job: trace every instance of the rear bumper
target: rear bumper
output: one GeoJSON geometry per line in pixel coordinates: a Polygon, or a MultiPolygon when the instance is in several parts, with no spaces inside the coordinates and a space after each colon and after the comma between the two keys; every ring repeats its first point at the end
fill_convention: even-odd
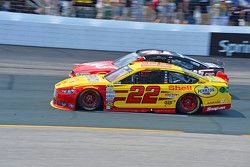
{"type": "Polygon", "coordinates": [[[213,112],[225,110],[229,110],[231,108],[231,104],[223,104],[221,105],[208,106],[204,107],[203,108],[202,112],[205,113],[213,112]]]}

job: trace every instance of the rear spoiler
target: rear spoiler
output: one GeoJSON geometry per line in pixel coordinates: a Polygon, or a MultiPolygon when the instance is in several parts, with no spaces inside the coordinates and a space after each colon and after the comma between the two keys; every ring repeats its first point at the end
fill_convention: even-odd
{"type": "Polygon", "coordinates": [[[225,63],[222,61],[218,59],[214,58],[212,59],[212,63],[213,63],[221,67],[222,68],[226,67],[225,66],[225,63]]]}

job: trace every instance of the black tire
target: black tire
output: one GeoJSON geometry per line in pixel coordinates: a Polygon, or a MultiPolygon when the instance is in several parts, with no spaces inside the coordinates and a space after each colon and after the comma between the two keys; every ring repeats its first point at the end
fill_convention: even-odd
{"type": "Polygon", "coordinates": [[[181,114],[193,114],[199,111],[199,110],[201,106],[201,101],[199,97],[193,94],[187,94],[183,95],[178,101],[177,104],[177,112],[181,114]]]}
{"type": "Polygon", "coordinates": [[[102,98],[99,92],[95,90],[91,90],[93,89],[89,90],[85,90],[81,93],[80,94],[77,99],[77,109],[89,111],[93,111],[98,109],[101,108],[102,104],[102,98]]]}

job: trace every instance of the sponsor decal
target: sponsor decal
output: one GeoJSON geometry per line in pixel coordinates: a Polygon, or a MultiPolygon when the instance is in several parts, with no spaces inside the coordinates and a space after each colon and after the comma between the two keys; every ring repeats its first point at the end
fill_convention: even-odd
{"type": "Polygon", "coordinates": [[[106,99],[106,104],[111,103],[115,102],[114,101],[114,99],[106,99]]]}
{"type": "Polygon", "coordinates": [[[193,70],[193,72],[198,74],[203,75],[204,73],[204,71],[200,70],[193,70]]]}
{"type": "Polygon", "coordinates": [[[229,88],[227,87],[220,87],[219,92],[222,93],[228,93],[229,92],[229,88]]]}
{"type": "Polygon", "coordinates": [[[113,86],[111,85],[107,85],[106,88],[106,92],[113,92],[114,90],[113,86]]]}
{"type": "Polygon", "coordinates": [[[68,107],[73,109],[75,106],[74,104],[68,104],[68,107]]]}
{"type": "Polygon", "coordinates": [[[211,111],[224,110],[226,109],[226,106],[217,106],[215,107],[207,107],[207,111],[211,111]]]}
{"type": "Polygon", "coordinates": [[[69,84],[74,83],[81,80],[81,79],[77,77],[72,77],[74,78],[67,79],[61,82],[63,84],[69,84]]]}
{"type": "Polygon", "coordinates": [[[106,90],[106,109],[111,109],[113,105],[115,96],[115,92],[113,86],[109,85],[107,85],[106,90]]]}
{"type": "Polygon", "coordinates": [[[76,76],[81,76],[90,75],[90,73],[77,73],[76,76]]]}
{"type": "Polygon", "coordinates": [[[114,99],[115,95],[115,93],[106,93],[106,99],[114,99]]]}
{"type": "Polygon", "coordinates": [[[215,74],[213,69],[207,69],[205,70],[193,70],[193,72],[194,72],[201,75],[210,76],[214,76],[215,74]]]}
{"type": "Polygon", "coordinates": [[[225,103],[225,99],[224,98],[219,100],[214,101],[210,101],[207,103],[208,105],[217,104],[224,104],[225,103]]]}
{"type": "Polygon", "coordinates": [[[247,57],[245,56],[249,57],[250,51],[250,34],[230,33],[212,33],[211,38],[210,51],[210,55],[215,56],[228,56],[247,57]]]}
{"type": "Polygon", "coordinates": [[[67,103],[66,103],[62,101],[57,101],[57,103],[56,104],[64,107],[67,106],[67,103]]]}
{"type": "Polygon", "coordinates": [[[205,72],[205,74],[203,75],[208,76],[215,76],[214,72],[205,72]]]}
{"type": "Polygon", "coordinates": [[[176,100],[166,100],[168,101],[164,101],[165,107],[169,106],[167,105],[171,105],[176,102],[174,101],[176,100]]]}
{"type": "Polygon", "coordinates": [[[218,92],[217,88],[213,86],[197,86],[195,89],[196,94],[197,94],[203,97],[210,97],[215,96],[218,92]]]}
{"type": "Polygon", "coordinates": [[[74,94],[75,92],[75,90],[73,89],[66,90],[62,89],[61,88],[60,92],[66,94],[74,94]]]}
{"type": "Polygon", "coordinates": [[[209,105],[216,104],[220,104],[220,100],[216,100],[218,101],[210,101],[206,103],[209,105]]]}
{"type": "Polygon", "coordinates": [[[149,66],[152,67],[160,67],[167,68],[171,68],[171,65],[163,63],[157,62],[142,62],[141,65],[141,67],[149,66]]]}
{"type": "Polygon", "coordinates": [[[167,98],[171,99],[175,98],[180,94],[169,93],[167,93],[165,94],[167,98]]]}
{"type": "Polygon", "coordinates": [[[224,98],[220,100],[220,103],[224,104],[226,100],[224,98]]]}
{"type": "Polygon", "coordinates": [[[172,85],[174,86],[169,86],[168,89],[171,90],[183,90],[181,91],[189,90],[193,90],[192,86],[182,86],[172,85]]]}
{"type": "Polygon", "coordinates": [[[112,107],[113,105],[113,103],[106,103],[106,106],[112,107]]]}
{"type": "Polygon", "coordinates": [[[85,75],[85,76],[89,82],[99,82],[99,80],[98,76],[94,75],[85,75]]]}

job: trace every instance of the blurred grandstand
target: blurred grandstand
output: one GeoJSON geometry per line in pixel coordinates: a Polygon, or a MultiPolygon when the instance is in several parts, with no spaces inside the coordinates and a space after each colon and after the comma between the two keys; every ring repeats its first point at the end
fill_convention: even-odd
{"type": "Polygon", "coordinates": [[[38,14],[51,15],[59,15],[69,17],[91,18],[125,20],[147,22],[167,23],[184,24],[216,25],[248,26],[250,26],[250,0],[0,0],[0,10],[3,11],[38,14]]]}

